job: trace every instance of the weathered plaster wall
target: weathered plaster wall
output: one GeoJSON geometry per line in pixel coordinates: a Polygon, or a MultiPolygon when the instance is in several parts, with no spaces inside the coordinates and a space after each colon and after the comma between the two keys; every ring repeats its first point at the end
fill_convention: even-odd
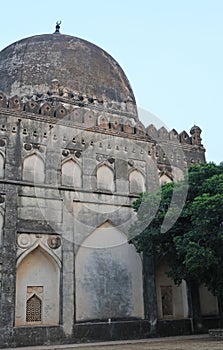
{"type": "Polygon", "coordinates": [[[107,222],[92,232],[84,241],[78,250],[75,263],[76,271],[76,317],[78,321],[93,319],[107,319],[112,318],[116,319],[120,318],[135,317],[144,318],[143,307],[142,267],[141,258],[136,252],[133,246],[128,244],[126,236],[120,231],[112,225],[107,222]]]}

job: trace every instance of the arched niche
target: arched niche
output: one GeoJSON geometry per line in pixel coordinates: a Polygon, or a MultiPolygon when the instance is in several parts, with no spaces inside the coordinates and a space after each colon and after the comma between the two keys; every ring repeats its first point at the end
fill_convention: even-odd
{"type": "Polygon", "coordinates": [[[170,270],[167,264],[163,259],[156,268],[155,275],[156,283],[157,301],[158,319],[182,319],[188,317],[188,308],[187,289],[185,280],[182,282],[180,286],[175,285],[172,279],[167,276],[167,272],[170,270]]]}
{"type": "Polygon", "coordinates": [[[173,181],[167,174],[162,174],[160,177],[159,182],[160,180],[160,185],[163,185],[169,183],[173,181]]]}
{"type": "Polygon", "coordinates": [[[44,163],[41,157],[36,154],[32,154],[25,158],[23,162],[23,171],[22,178],[25,182],[26,181],[37,183],[44,183],[45,179],[45,170],[44,163]]]}
{"type": "Polygon", "coordinates": [[[82,244],[77,252],[75,264],[76,288],[76,317],[77,321],[114,318],[120,318],[137,317],[144,318],[143,301],[142,264],[139,254],[136,251],[133,245],[128,244],[126,236],[109,222],[105,222],[104,224],[94,230],[82,244]]]}
{"type": "Polygon", "coordinates": [[[0,178],[4,178],[4,167],[5,159],[2,153],[0,151],[0,178]]]}
{"type": "Polygon", "coordinates": [[[82,188],[82,174],[80,166],[72,159],[69,159],[62,164],[61,177],[62,175],[61,182],[62,180],[62,185],[80,188],[81,186],[82,188]]]}
{"type": "Polygon", "coordinates": [[[114,173],[112,169],[108,166],[104,164],[104,165],[99,166],[97,170],[97,189],[103,190],[107,190],[112,192],[115,190],[114,177],[114,173]]]}
{"type": "Polygon", "coordinates": [[[129,192],[137,194],[145,192],[146,187],[145,186],[145,179],[141,172],[135,169],[136,170],[131,171],[129,175],[129,192]]]}
{"type": "Polygon", "coordinates": [[[109,129],[109,122],[108,118],[104,115],[102,115],[98,117],[98,124],[99,128],[104,129],[109,129]]]}
{"type": "Polygon", "coordinates": [[[52,256],[47,253],[43,248],[39,246],[32,251],[22,259],[20,259],[20,263],[18,264],[16,278],[16,301],[15,322],[15,326],[33,326],[41,324],[42,325],[55,325],[59,324],[59,297],[60,275],[60,270],[59,266],[52,256]],[[37,306],[30,315],[30,305],[37,306]],[[41,310],[39,309],[41,304],[41,310]]]}
{"type": "Polygon", "coordinates": [[[3,228],[4,220],[3,213],[0,209],[0,247],[2,244],[2,240],[3,232],[3,228]]]}

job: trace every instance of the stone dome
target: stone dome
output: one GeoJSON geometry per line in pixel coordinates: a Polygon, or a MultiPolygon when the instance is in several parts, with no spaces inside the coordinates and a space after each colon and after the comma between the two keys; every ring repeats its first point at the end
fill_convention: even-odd
{"type": "Polygon", "coordinates": [[[7,47],[0,52],[0,90],[10,97],[14,95],[22,96],[30,96],[34,94],[46,94],[53,81],[58,81],[58,84],[69,91],[74,91],[75,94],[90,98],[108,102],[115,101],[116,103],[129,102],[134,105],[136,104],[133,92],[126,76],[119,64],[104,50],[89,42],[79,38],[67,35],[60,34],[44,34],[26,38],[16,42],[7,47]]]}

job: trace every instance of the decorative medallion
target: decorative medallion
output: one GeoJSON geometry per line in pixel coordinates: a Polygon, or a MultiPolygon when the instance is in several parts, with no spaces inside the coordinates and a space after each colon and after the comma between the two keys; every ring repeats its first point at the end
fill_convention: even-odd
{"type": "Polygon", "coordinates": [[[76,157],[79,158],[81,157],[81,151],[76,151],[75,154],[76,157]]]}
{"type": "Polygon", "coordinates": [[[132,166],[130,167],[134,166],[134,162],[131,158],[128,162],[129,166],[132,166]]]}
{"type": "Polygon", "coordinates": [[[61,238],[58,236],[50,236],[47,241],[48,246],[52,249],[56,249],[60,247],[61,245],[61,238]]]}
{"type": "Polygon", "coordinates": [[[24,149],[28,151],[30,151],[32,149],[32,145],[27,143],[24,145],[24,149]]]}
{"type": "Polygon", "coordinates": [[[65,157],[66,157],[70,154],[69,150],[66,150],[66,149],[62,151],[62,155],[65,157]]]}
{"type": "Polygon", "coordinates": [[[22,233],[24,234],[19,234],[17,240],[17,242],[18,246],[24,249],[25,248],[29,248],[27,247],[31,246],[32,243],[30,235],[28,234],[22,233]]]}

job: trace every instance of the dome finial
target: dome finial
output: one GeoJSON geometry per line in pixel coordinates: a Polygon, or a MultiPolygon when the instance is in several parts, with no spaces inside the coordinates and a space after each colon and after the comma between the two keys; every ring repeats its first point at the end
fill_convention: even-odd
{"type": "Polygon", "coordinates": [[[61,21],[57,21],[56,24],[56,28],[55,26],[56,29],[54,33],[55,34],[60,33],[60,29],[61,21]]]}

